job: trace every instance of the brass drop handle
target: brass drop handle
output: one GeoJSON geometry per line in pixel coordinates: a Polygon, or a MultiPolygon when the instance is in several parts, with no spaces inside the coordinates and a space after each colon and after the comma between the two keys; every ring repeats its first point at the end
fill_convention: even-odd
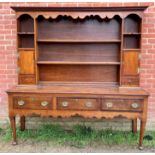
{"type": "Polygon", "coordinates": [[[67,101],[63,101],[62,104],[63,107],[68,107],[69,103],[67,101]]]}
{"type": "Polygon", "coordinates": [[[89,101],[85,103],[85,106],[89,108],[92,107],[93,104],[91,104],[93,103],[89,101]]]}
{"type": "Polygon", "coordinates": [[[133,103],[132,102],[131,107],[135,109],[139,107],[139,104],[137,103],[133,103]]]}
{"type": "Polygon", "coordinates": [[[49,103],[46,101],[42,101],[41,104],[41,106],[46,107],[49,103]]]}
{"type": "Polygon", "coordinates": [[[111,102],[106,102],[107,109],[108,108],[109,108],[113,107],[113,103],[111,102]]]}
{"type": "Polygon", "coordinates": [[[19,106],[23,106],[25,103],[23,100],[19,100],[18,103],[19,106]]]}

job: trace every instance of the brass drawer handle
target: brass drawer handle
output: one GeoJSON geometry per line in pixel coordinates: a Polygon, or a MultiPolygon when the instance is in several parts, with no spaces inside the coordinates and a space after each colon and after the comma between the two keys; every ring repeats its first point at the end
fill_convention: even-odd
{"type": "Polygon", "coordinates": [[[139,104],[137,103],[133,103],[132,102],[131,107],[135,109],[139,107],[139,104]]]}
{"type": "Polygon", "coordinates": [[[67,101],[63,101],[62,104],[63,107],[68,107],[69,103],[67,101]]]}
{"type": "Polygon", "coordinates": [[[20,100],[17,102],[19,106],[22,106],[26,103],[22,100],[20,100]]]}
{"type": "Polygon", "coordinates": [[[107,109],[108,108],[109,108],[113,107],[113,103],[111,102],[106,102],[107,109]]]}
{"type": "Polygon", "coordinates": [[[85,103],[85,106],[89,108],[93,106],[92,102],[89,101],[85,103]]]}
{"type": "Polygon", "coordinates": [[[49,103],[46,101],[42,101],[41,104],[41,106],[46,107],[49,103]]]}

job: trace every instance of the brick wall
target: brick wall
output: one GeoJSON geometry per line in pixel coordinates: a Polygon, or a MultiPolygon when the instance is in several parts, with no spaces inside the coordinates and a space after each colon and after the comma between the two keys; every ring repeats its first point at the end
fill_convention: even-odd
{"type": "Polygon", "coordinates": [[[17,84],[17,78],[16,67],[17,69],[16,60],[16,23],[15,12],[9,8],[11,7],[9,6],[57,6],[64,7],[64,6],[68,7],[75,6],[75,7],[82,6],[100,7],[105,6],[103,7],[116,6],[134,6],[149,5],[149,8],[145,11],[144,16],[143,30],[142,51],[141,65],[140,82],[141,87],[142,87],[150,93],[148,112],[148,123],[151,124],[154,122],[155,125],[155,49],[155,3],[151,2],[139,3],[27,3],[24,2],[20,3],[0,3],[0,120],[3,118],[7,118],[8,115],[7,96],[5,92],[7,89],[17,84]]]}

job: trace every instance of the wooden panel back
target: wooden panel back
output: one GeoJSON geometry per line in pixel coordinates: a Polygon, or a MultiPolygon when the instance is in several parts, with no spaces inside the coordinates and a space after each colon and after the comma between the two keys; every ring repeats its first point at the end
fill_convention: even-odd
{"type": "Polygon", "coordinates": [[[38,38],[41,39],[51,39],[51,38],[55,40],[70,40],[74,39],[75,40],[105,40],[116,39],[120,39],[120,24],[119,19],[116,19],[114,18],[110,20],[100,20],[96,18],[94,19],[90,18],[90,19],[79,21],[81,20],[73,20],[69,18],[65,17],[60,17],[55,20],[47,20],[43,18],[44,19],[38,19],[38,38]]]}
{"type": "Polygon", "coordinates": [[[74,81],[79,82],[77,81],[84,82],[118,82],[118,70],[119,70],[118,66],[112,65],[39,65],[39,80],[42,81],[74,81]]]}
{"type": "Polygon", "coordinates": [[[21,48],[34,48],[34,36],[32,35],[18,35],[18,47],[21,48]]]}
{"type": "Polygon", "coordinates": [[[20,57],[19,58],[19,62],[18,60],[20,69],[20,74],[34,74],[35,73],[34,68],[34,51],[19,51],[20,57]]]}
{"type": "Polygon", "coordinates": [[[123,75],[136,75],[138,74],[139,60],[139,53],[134,51],[124,51],[123,54],[123,75]]]}
{"type": "Polygon", "coordinates": [[[34,21],[32,17],[28,15],[24,14],[25,15],[20,16],[18,20],[18,24],[19,24],[18,28],[18,32],[34,32],[34,21]]]}
{"type": "Polygon", "coordinates": [[[140,32],[141,19],[136,15],[133,14],[125,18],[124,28],[124,32],[127,33],[135,33],[140,32]]]}
{"type": "Polygon", "coordinates": [[[74,44],[69,43],[65,44],[61,43],[61,44],[39,43],[41,44],[38,45],[39,55],[39,60],[48,61],[72,61],[97,62],[97,61],[102,62],[119,62],[119,58],[120,44],[116,43],[94,44],[92,42],[91,44],[87,43],[81,43],[83,44],[78,43],[74,44]]]}
{"type": "Polygon", "coordinates": [[[126,35],[124,37],[124,48],[127,49],[136,49],[140,48],[140,35],[131,35],[133,36],[128,35],[130,36],[126,35]]]}

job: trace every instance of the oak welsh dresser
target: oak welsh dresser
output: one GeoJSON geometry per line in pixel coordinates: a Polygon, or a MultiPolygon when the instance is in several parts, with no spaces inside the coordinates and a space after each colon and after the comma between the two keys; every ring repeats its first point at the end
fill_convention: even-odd
{"type": "Polygon", "coordinates": [[[142,148],[143,139],[147,116],[148,93],[141,88],[139,84],[141,43],[142,38],[141,31],[142,33],[143,11],[148,7],[144,6],[138,7],[74,7],[61,8],[55,7],[11,7],[16,11],[17,23],[17,38],[18,80],[18,85],[7,91],[9,102],[9,114],[13,136],[13,144],[16,144],[16,123],[15,119],[17,115],[21,117],[21,130],[25,130],[25,117],[34,115],[58,117],[62,117],[81,116],[85,118],[92,118],[94,117],[98,119],[103,118],[111,119],[117,117],[124,117],[132,121],[132,129],[134,133],[137,131],[137,119],[140,119],[140,132],[139,147],[142,148]]]}

